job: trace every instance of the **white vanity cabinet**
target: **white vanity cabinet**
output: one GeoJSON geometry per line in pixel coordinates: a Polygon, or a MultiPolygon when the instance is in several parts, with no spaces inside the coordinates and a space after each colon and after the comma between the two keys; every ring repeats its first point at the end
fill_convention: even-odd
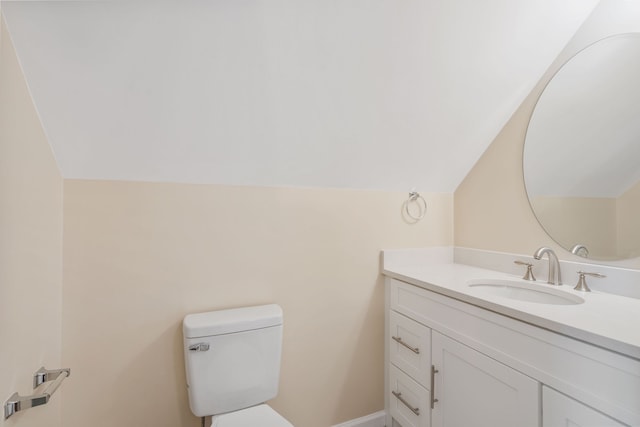
{"type": "Polygon", "coordinates": [[[388,427],[501,427],[551,427],[573,425],[586,427],[607,426],[640,426],[640,361],[594,346],[420,287],[387,277],[386,282],[386,383],[385,398],[388,427]]]}
{"type": "Polygon", "coordinates": [[[565,427],[569,426],[576,427],[624,427],[624,424],[618,422],[577,401],[545,386],[543,388],[543,427],[565,427]]]}

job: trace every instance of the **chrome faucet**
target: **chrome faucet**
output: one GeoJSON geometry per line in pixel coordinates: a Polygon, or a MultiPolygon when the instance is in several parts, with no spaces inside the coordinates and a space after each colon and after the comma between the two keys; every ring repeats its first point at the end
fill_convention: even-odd
{"type": "Polygon", "coordinates": [[[554,285],[562,285],[561,271],[559,261],[556,254],[551,248],[545,247],[541,247],[533,255],[536,260],[540,260],[545,254],[549,257],[548,279],[547,283],[554,285]]]}
{"type": "Polygon", "coordinates": [[[588,258],[589,254],[589,252],[585,245],[581,244],[575,244],[571,250],[572,253],[579,256],[586,258],[588,258]]]}

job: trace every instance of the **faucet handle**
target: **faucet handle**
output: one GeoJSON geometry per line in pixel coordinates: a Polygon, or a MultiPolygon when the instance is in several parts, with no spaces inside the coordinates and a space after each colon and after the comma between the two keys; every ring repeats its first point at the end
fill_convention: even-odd
{"type": "Polygon", "coordinates": [[[523,265],[527,266],[527,270],[524,276],[523,277],[524,280],[532,281],[536,281],[536,279],[532,271],[533,264],[519,260],[515,260],[514,263],[518,265],[523,265]]]}
{"type": "Polygon", "coordinates": [[[579,278],[577,285],[573,288],[576,290],[586,292],[591,292],[590,288],[587,285],[585,278],[586,275],[598,278],[604,278],[607,276],[600,273],[594,273],[590,272],[578,271],[579,277],[579,278]]]}

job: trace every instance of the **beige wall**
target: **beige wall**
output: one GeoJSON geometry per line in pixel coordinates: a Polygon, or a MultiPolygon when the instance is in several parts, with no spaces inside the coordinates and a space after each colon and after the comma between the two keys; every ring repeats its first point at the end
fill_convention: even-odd
{"type": "Polygon", "coordinates": [[[283,306],[285,318],[283,363],[280,394],[272,405],[298,427],[325,427],[383,409],[383,283],[378,273],[381,248],[419,247],[452,244],[452,194],[426,196],[430,206],[426,219],[412,226],[402,221],[401,207],[408,194],[371,191],[245,187],[66,180],[65,185],[63,360],[75,373],[65,392],[65,401],[83,403],[63,406],[64,427],[105,426],[199,426],[198,420],[189,412],[185,387],[181,321],[187,313],[274,302],[283,306]]]}
{"type": "MultiPolygon", "coordinates": [[[[2,403],[15,392],[25,395],[32,394],[32,374],[43,365],[50,369],[61,368],[62,219],[62,194],[63,182],[34,108],[2,19],[0,19],[0,150],[0,398],[2,403]]],[[[39,426],[61,426],[61,392],[57,392],[48,405],[18,413],[6,421],[0,415],[0,426],[34,427],[39,426]]]]}
{"type": "MultiPolygon", "coordinates": [[[[454,225],[456,246],[491,250],[510,253],[532,254],[539,246],[548,246],[554,249],[560,258],[580,260],[552,240],[545,232],[532,212],[525,190],[522,166],[522,153],[525,134],[531,112],[540,89],[540,85],[522,104],[460,185],[454,194],[454,225]]],[[[615,265],[633,268],[640,268],[640,257],[616,262],[615,265]]]]}
{"type": "Polygon", "coordinates": [[[299,427],[325,427],[383,409],[383,292],[379,269],[379,249],[451,245],[453,241],[453,194],[426,194],[430,209],[425,219],[416,225],[403,222],[401,208],[408,194],[372,191],[241,187],[113,182],[65,181],[61,179],[8,37],[3,28],[0,61],[0,339],[0,397],[3,401],[15,391],[30,394],[32,373],[39,367],[71,367],[72,374],[48,405],[20,413],[1,425],[70,427],[101,426],[199,426],[199,421],[189,413],[185,388],[181,325],[184,314],[220,308],[277,302],[285,311],[284,351],[280,394],[272,405],[299,427]]]}
{"type": "Polygon", "coordinates": [[[617,198],[562,197],[538,196],[531,201],[535,208],[536,216],[549,234],[565,248],[571,248],[577,244],[583,244],[588,248],[589,256],[604,259],[609,258],[619,253],[617,245],[618,228],[617,221],[617,198]]]}
{"type": "Polygon", "coordinates": [[[617,199],[618,227],[618,247],[619,253],[630,253],[640,257],[638,250],[638,243],[640,240],[640,182],[628,190],[617,199]]]}
{"type": "Polygon", "coordinates": [[[530,112],[535,100],[533,96],[529,96],[506,125],[455,192],[454,198],[455,212],[454,218],[455,246],[485,249],[506,252],[533,254],[537,247],[544,245],[551,246],[560,253],[560,247],[555,245],[540,226],[532,212],[524,188],[522,165],[522,145],[530,112]]]}
{"type": "Polygon", "coordinates": [[[549,233],[565,247],[571,247],[577,243],[584,244],[589,249],[590,255],[603,259],[615,256],[627,258],[640,256],[638,245],[640,238],[640,185],[639,182],[617,198],[592,198],[537,196],[532,202],[535,206],[536,215],[549,233]],[[575,238],[580,235],[582,239],[575,238]]]}

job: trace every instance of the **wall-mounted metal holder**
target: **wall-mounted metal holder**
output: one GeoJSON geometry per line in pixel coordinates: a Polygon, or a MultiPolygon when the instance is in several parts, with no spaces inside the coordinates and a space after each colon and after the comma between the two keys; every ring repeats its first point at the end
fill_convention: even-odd
{"type": "Polygon", "coordinates": [[[21,396],[16,392],[5,402],[4,409],[4,419],[7,419],[17,412],[48,403],[51,397],[61,384],[64,379],[70,376],[70,369],[47,370],[43,366],[34,374],[33,383],[33,388],[35,389],[44,384],[49,383],[46,388],[39,393],[27,396],[21,396]]]}
{"type": "Polygon", "coordinates": [[[406,216],[412,220],[413,222],[417,222],[424,218],[427,211],[427,205],[426,201],[419,193],[413,190],[409,194],[408,200],[403,204],[406,216]],[[415,204],[417,208],[417,213],[412,213],[410,207],[410,206],[415,204]]]}

